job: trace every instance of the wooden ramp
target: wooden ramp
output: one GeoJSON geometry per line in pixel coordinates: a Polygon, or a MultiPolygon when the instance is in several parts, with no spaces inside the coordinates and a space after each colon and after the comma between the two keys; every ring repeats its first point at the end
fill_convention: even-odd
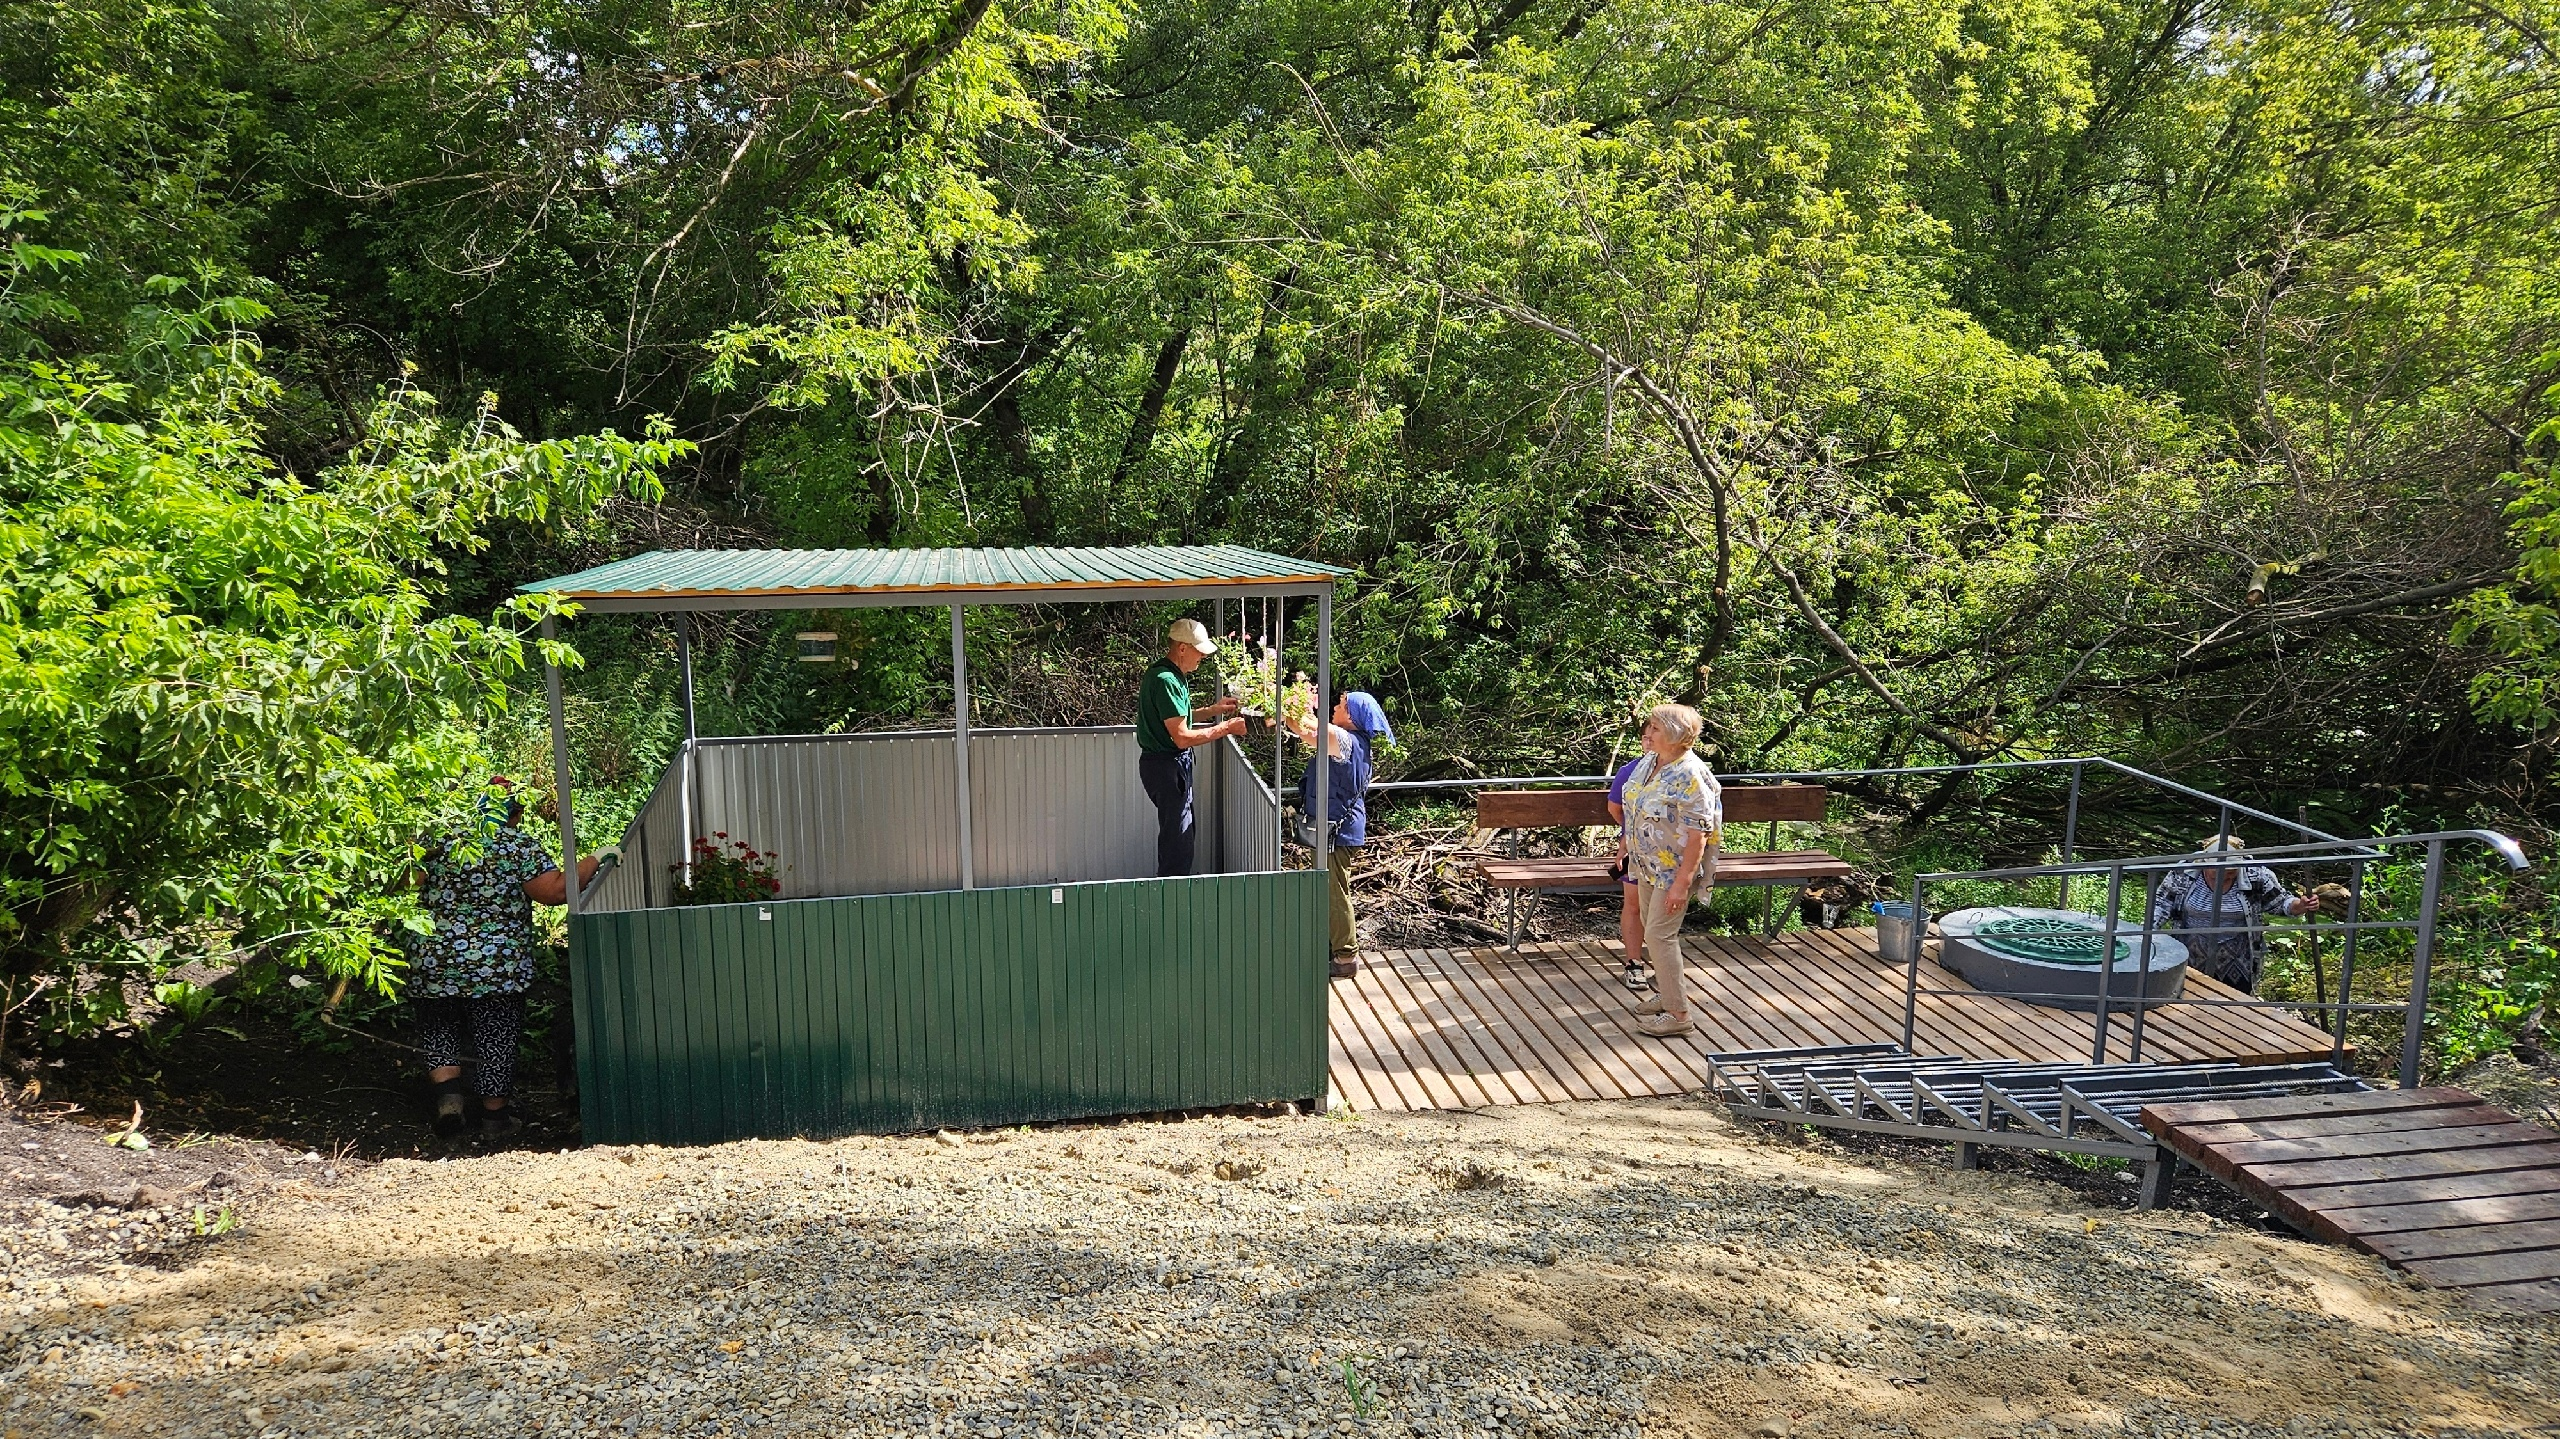
{"type": "Polygon", "coordinates": [[[2474,1298],[2511,1308],[2560,1312],[2560,1133],[2534,1126],[2460,1088],[2442,1088],[2149,1106],[2139,1115],[2144,1127],[2179,1156],[2240,1190],[2308,1234],[2372,1253],[2431,1284],[2461,1289],[2474,1298]]]}
{"type": "MultiPolygon", "coordinates": [[[[1708,1053],[1901,1040],[1904,972],[1875,958],[1870,930],[1790,932],[1768,940],[1744,936],[1684,937],[1695,1034],[1671,1041],[1638,1033],[1615,942],[1571,941],[1487,949],[1366,951],[1360,974],[1330,986],[1331,1099],[1355,1110],[1407,1110],[1676,1095],[1706,1089],[1708,1053]]],[[[2090,1059],[2094,1016],[1984,995],[1923,996],[1915,1039],[1919,1053],[2082,1063],[2090,1059]]],[[[2285,1011],[2172,1007],[2153,1011],[2146,1023],[2144,1060],[2273,1063],[2327,1059],[2330,1037],[2285,1011]]],[[[1924,961],[1921,987],[1970,991],[1962,979],[1924,961]]],[[[2130,1059],[2130,1020],[2119,1015],[2111,1028],[2110,1059],[2130,1059]]],[[[2190,973],[2189,998],[2242,998],[2217,982],[2190,973]]]]}

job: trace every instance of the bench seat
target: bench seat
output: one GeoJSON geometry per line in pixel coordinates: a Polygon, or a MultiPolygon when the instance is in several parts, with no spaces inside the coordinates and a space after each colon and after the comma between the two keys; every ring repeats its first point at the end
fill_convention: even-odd
{"type": "MultiPolygon", "coordinates": [[[[1491,888],[1511,890],[1604,889],[1616,883],[1609,874],[1610,856],[1568,856],[1506,859],[1489,858],[1478,861],[1475,868],[1491,888]]],[[[1850,875],[1855,866],[1822,850],[1727,853],[1718,857],[1715,882],[1719,887],[1801,883],[1850,875]]]]}

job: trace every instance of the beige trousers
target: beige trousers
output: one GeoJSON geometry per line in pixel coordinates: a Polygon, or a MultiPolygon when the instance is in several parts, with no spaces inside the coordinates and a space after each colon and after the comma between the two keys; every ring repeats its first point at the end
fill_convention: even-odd
{"type": "Polygon", "coordinates": [[[1678,936],[1685,917],[1685,905],[1666,915],[1662,913],[1665,890],[1639,880],[1635,888],[1646,952],[1652,961],[1657,997],[1669,1013],[1682,1014],[1686,1011],[1684,967],[1678,936]]]}
{"type": "MultiPolygon", "coordinates": [[[[1664,890],[1639,879],[1633,888],[1641,919],[1645,950],[1652,962],[1657,996],[1669,1014],[1684,1015],[1687,1009],[1684,961],[1678,939],[1687,908],[1685,904],[1666,916],[1662,913],[1664,890]]],[[[1692,900],[1713,893],[1717,849],[1711,845],[1700,864],[1692,892],[1692,900]]]]}

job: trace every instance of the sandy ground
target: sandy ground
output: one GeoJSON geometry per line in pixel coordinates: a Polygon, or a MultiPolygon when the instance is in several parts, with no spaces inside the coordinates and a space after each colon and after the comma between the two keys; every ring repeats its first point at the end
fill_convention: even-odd
{"type": "MultiPolygon", "coordinates": [[[[0,1422],[12,1433],[1166,1433],[1527,1434],[2560,1433],[2560,1323],[2478,1310],[2358,1256],[2180,1211],[2133,1216],[2036,1180],[1860,1156],[1688,1101],[1381,1117],[1231,1118],[917,1137],[284,1166],[243,1194],[236,1230],[184,1242],[99,1240],[142,1212],[38,1203],[13,1226],[0,1319],[0,1422]]],[[[98,1143],[87,1131],[16,1144],[98,1143]]]]}

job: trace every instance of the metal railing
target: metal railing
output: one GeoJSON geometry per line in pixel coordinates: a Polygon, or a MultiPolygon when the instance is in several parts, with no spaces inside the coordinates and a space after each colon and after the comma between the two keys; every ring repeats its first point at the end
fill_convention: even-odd
{"type": "MultiPolygon", "coordinates": [[[[2343,1062],[2350,1013],[2400,1010],[2403,1020],[2397,1079],[2404,1089],[2417,1084],[2447,845],[2473,842],[2488,848],[2516,872],[2529,867],[2520,844],[2497,831],[2465,829],[2346,841],[2331,837],[2305,844],[2253,848],[2220,866],[2206,866],[2195,853],[1915,875],[1912,889],[1913,927],[1906,967],[1903,1045],[1912,1047],[1920,996],[1980,995],[1979,989],[1921,988],[1919,970],[1928,925],[1927,892],[1932,884],[2053,879],[2064,897],[2074,876],[2105,877],[2107,890],[2096,974],[2091,1063],[2105,1063],[2114,1010],[2131,1010],[2130,1061],[2141,1061],[2146,1019],[2151,1010],[2170,1007],[2315,1011],[2333,1015],[2331,1061],[2343,1062]],[[2140,945],[2131,965],[2137,987],[2147,982],[2155,940],[2161,936],[2152,919],[2157,884],[2164,876],[2193,869],[2296,868],[2322,864],[2346,865],[2349,873],[2345,914],[2338,924],[2311,923],[2287,928],[2311,935],[2342,933],[2338,1001],[2187,999],[2112,995],[2126,876],[2135,876],[2142,890],[2140,945]],[[2360,936],[2376,931],[2412,934],[2410,995],[2402,1002],[2353,1002],[2352,985],[2360,936]],[[2417,919],[2374,920],[2363,918],[2365,868],[2394,852],[2425,846],[2417,919]]],[[[2260,934],[2245,916],[2241,925],[2186,927],[2167,932],[2170,938],[2260,934]]],[[[2088,995],[2003,991],[2005,998],[2086,1004],[2088,995]]]]}
{"type": "MultiPolygon", "coordinates": [[[[2069,908],[2073,880],[2104,878],[2107,886],[2105,953],[2112,957],[2127,875],[2136,876],[2142,891],[2145,941],[2136,974],[2148,975],[2151,899],[2160,877],[2200,864],[2194,853],[2095,861],[2079,860],[2083,793],[2092,769],[2204,806],[2226,844],[2240,820],[2270,826],[2301,838],[2298,844],[2248,847],[2248,858],[2234,863],[2275,869],[2335,863],[2348,871],[2346,910],[2342,921],[2287,927],[2304,934],[2342,934],[2338,998],[2330,1001],[2317,963],[2313,968],[2321,989],[2311,1001],[2172,999],[2111,996],[2113,963],[2100,968],[2092,1048],[2093,1063],[2104,1063],[2114,1010],[2131,1010],[2130,1058],[2140,1061],[2148,1012],[2171,1005],[2309,1011],[2331,1017],[2332,1062],[2343,1063],[2350,1014],[2398,1011],[2404,1015],[2397,1076],[2403,1087],[2416,1084],[2447,844],[2477,842],[2516,872],[2529,867],[2521,846],[2503,833],[2473,829],[2352,840],[2104,757],[2081,756],[1947,765],[1720,773],[1722,783],[1800,783],[2068,770],[2058,864],[1922,874],[1913,879],[1914,944],[1907,960],[1904,1046],[1911,1049],[1919,995],[1980,994],[1977,990],[1921,990],[1917,963],[1929,920],[1925,894],[1931,884],[2052,878],[2059,908],[2069,908]],[[2361,936],[2374,932],[2413,933],[2411,992],[2407,1001],[2355,1002],[2351,990],[2361,936]],[[2426,846],[2418,916],[2413,921],[2364,918],[2366,869],[2400,850],[2426,846]]],[[[1609,774],[1565,776],[1492,776],[1374,783],[1371,794],[1606,784],[1609,774]]],[[[2011,999],[2089,1001],[2089,995],[2015,994],[2011,999]]],[[[2223,934],[2243,927],[2179,931],[2183,935],[2223,934]]]]}
{"type": "MultiPolygon", "coordinates": [[[[2227,841],[2237,817],[2264,822],[2314,841],[2358,845],[2297,820],[2289,820],[2104,757],[2081,756],[2033,760],[1993,761],[1964,764],[1850,769],[1743,772],[1718,775],[1721,784],[1793,783],[2061,770],[2070,771],[2059,854],[2065,865],[2077,858],[2082,797],[2088,769],[2093,766],[2172,795],[2200,802],[2218,816],[2219,834],[2227,841]]],[[[1569,785],[1607,784],[1611,774],[1575,776],[1489,776],[1458,779],[1377,782],[1370,785],[1370,794],[1569,785]]],[[[1773,888],[1763,886],[1763,930],[1774,933],[1773,888]]],[[[2058,904],[2066,909],[2070,902],[2070,875],[2059,881],[2058,904]]],[[[1507,932],[1516,944],[1518,895],[1514,892],[1507,932]]],[[[1770,846],[1776,849],[1778,823],[1770,823],[1770,846]]]]}
{"type": "MultiPolygon", "coordinates": [[[[2229,836],[2235,817],[2261,821],[2316,841],[2355,843],[2295,820],[2268,813],[2105,757],[2085,756],[2033,760],[1995,761],[1953,765],[1722,773],[1716,775],[1721,783],[1784,783],[2069,769],[2071,773],[2064,814],[2063,861],[2074,859],[2083,782],[2091,766],[2215,808],[2220,817],[2222,834],[2229,836]]],[[[1383,793],[1608,783],[1610,774],[1578,776],[1497,776],[1372,783],[1370,793],[1383,793]]]]}

